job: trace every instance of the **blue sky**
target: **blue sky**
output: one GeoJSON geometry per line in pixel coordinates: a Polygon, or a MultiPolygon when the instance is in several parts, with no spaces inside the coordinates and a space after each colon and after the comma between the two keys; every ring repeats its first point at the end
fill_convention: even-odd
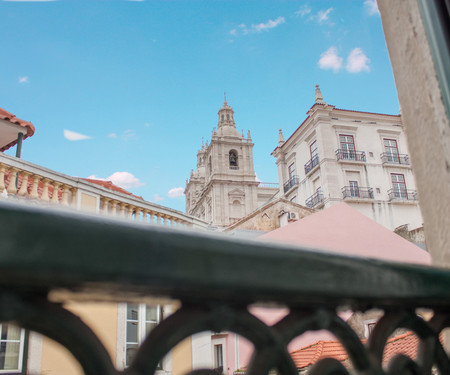
{"type": "Polygon", "coordinates": [[[297,1],[213,1],[82,1],[17,1],[0,1],[0,42],[3,54],[0,64],[0,106],[37,126],[35,135],[24,142],[23,159],[72,176],[108,178],[150,201],[184,211],[184,198],[181,194],[187,177],[196,164],[196,153],[202,142],[210,139],[213,127],[217,125],[217,112],[223,103],[223,92],[234,110],[237,130],[250,130],[254,144],[255,169],[259,179],[265,182],[278,182],[275,160],[270,154],[276,145],[279,127],[287,138],[304,119],[314,100],[314,84],[320,84],[325,101],[340,108],[394,114],[398,113],[399,104],[379,15],[373,0],[297,1]]]}

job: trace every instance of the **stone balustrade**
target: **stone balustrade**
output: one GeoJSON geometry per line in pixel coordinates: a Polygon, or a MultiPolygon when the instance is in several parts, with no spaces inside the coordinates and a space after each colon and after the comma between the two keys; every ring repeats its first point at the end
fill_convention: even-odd
{"type": "Polygon", "coordinates": [[[189,227],[205,229],[209,226],[202,220],[175,210],[146,201],[138,197],[115,191],[80,178],[71,177],[5,154],[0,153],[0,197],[17,199],[32,204],[42,204],[67,207],[78,210],[92,212],[102,215],[113,216],[143,223],[164,225],[174,227],[189,227]]]}

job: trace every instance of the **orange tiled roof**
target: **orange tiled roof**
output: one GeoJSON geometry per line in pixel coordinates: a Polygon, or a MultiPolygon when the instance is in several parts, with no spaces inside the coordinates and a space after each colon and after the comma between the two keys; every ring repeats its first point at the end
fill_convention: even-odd
{"type": "MultiPolygon", "coordinates": [[[[342,362],[349,359],[347,353],[339,341],[326,341],[320,340],[315,343],[296,350],[290,353],[294,361],[297,368],[300,369],[307,367],[315,363],[322,358],[329,357],[334,358],[342,362]]],[[[417,354],[418,338],[411,332],[407,332],[407,333],[390,338],[385,346],[383,360],[383,365],[387,364],[393,356],[401,353],[415,360],[417,354]]],[[[363,340],[364,344],[367,340],[363,340]]]]}
{"type": "MultiPolygon", "coordinates": [[[[24,139],[33,135],[35,131],[35,129],[34,125],[30,122],[25,121],[18,118],[16,116],[1,108],[0,109],[0,118],[1,120],[5,120],[13,124],[15,124],[23,127],[27,129],[27,133],[24,135],[24,139]]],[[[17,140],[15,140],[4,146],[0,148],[0,151],[4,151],[14,146],[17,142],[17,140]]]]}
{"type": "Polygon", "coordinates": [[[114,184],[110,181],[94,179],[82,178],[84,180],[88,182],[96,184],[104,187],[113,191],[119,192],[128,195],[132,196],[139,199],[144,200],[142,196],[137,196],[122,188],[114,184]]]}

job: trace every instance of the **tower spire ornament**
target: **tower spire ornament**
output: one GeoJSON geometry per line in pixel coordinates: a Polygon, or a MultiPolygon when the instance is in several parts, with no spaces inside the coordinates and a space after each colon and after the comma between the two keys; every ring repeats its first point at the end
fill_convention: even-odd
{"type": "Polygon", "coordinates": [[[323,99],[323,97],[321,91],[319,87],[320,86],[316,84],[315,87],[315,103],[320,104],[326,104],[323,99]]]}
{"type": "Polygon", "coordinates": [[[228,105],[227,104],[226,96],[226,92],[224,92],[224,106],[228,105]]]}

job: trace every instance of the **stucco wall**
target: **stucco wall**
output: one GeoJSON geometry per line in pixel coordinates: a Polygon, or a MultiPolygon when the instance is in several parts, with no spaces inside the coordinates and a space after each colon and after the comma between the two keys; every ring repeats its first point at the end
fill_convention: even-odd
{"type": "Polygon", "coordinates": [[[441,266],[450,266],[450,214],[450,145],[450,123],[442,99],[442,95],[436,75],[427,39],[416,0],[391,1],[387,0],[378,0],[379,7],[401,106],[403,120],[406,130],[412,162],[416,176],[418,191],[422,209],[427,247],[431,254],[434,264],[441,266]]]}

